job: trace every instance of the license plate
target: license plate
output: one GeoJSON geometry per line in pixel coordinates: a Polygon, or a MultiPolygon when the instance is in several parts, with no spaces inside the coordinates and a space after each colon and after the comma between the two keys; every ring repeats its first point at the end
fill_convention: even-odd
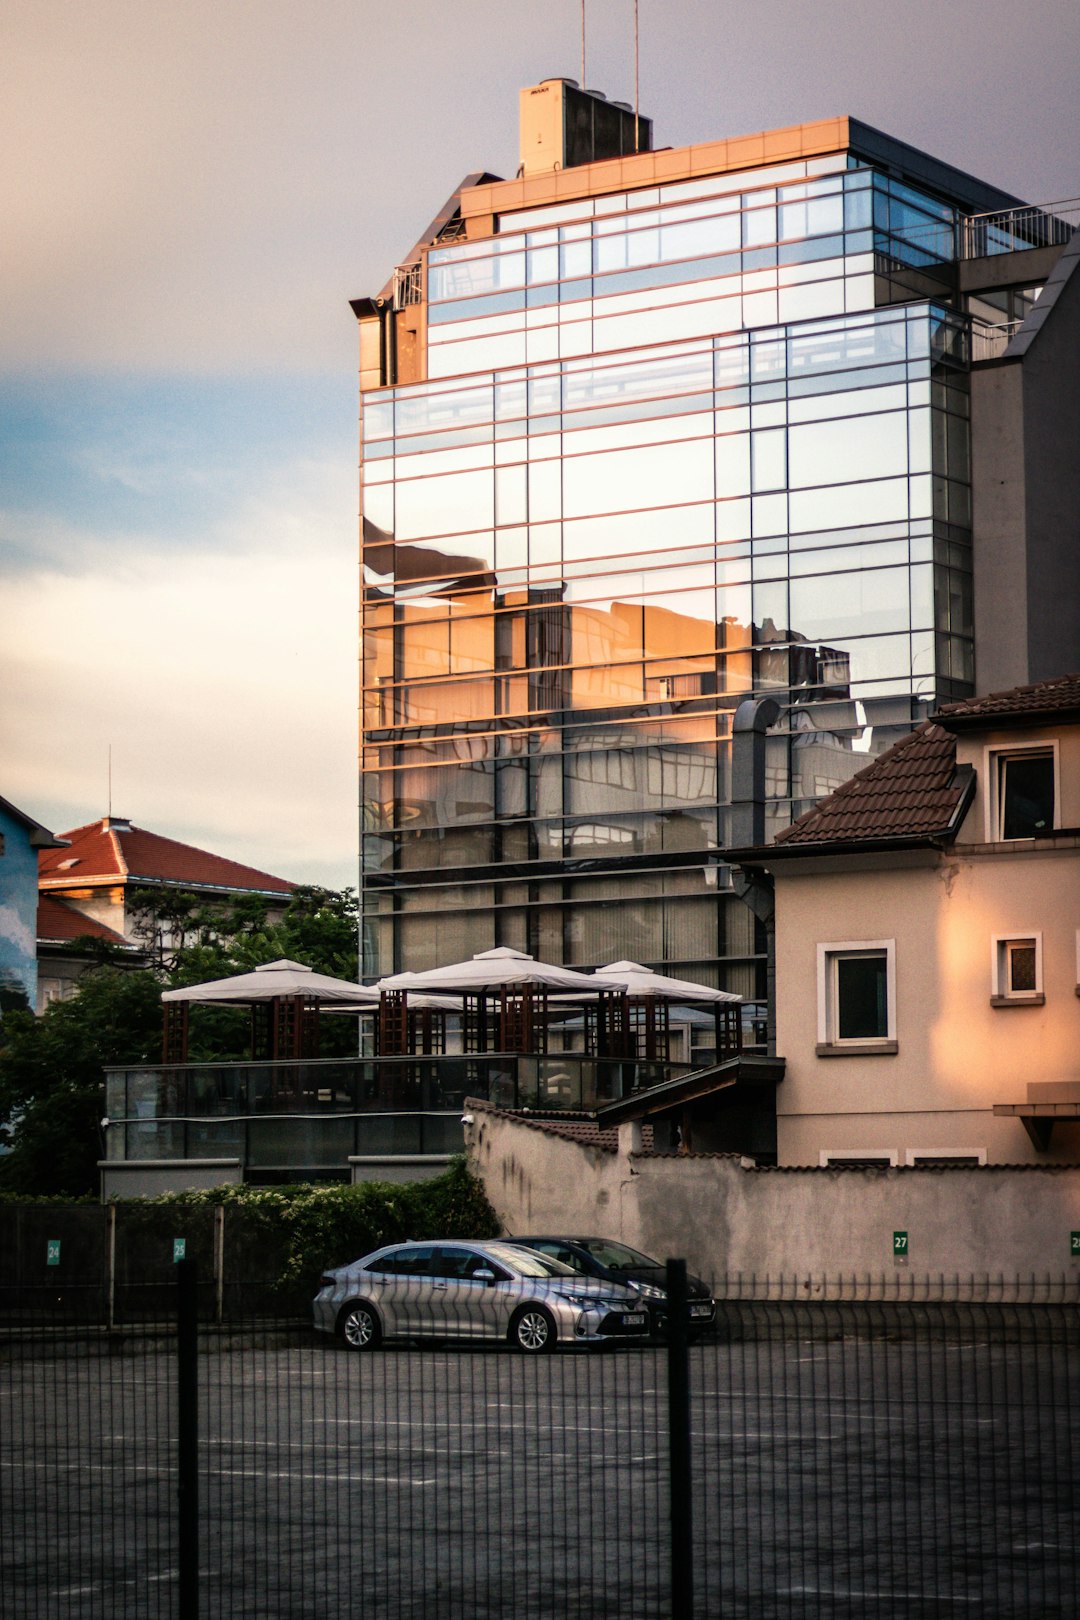
{"type": "Polygon", "coordinates": [[[622,1324],[629,1327],[644,1326],[647,1319],[645,1313],[624,1313],[622,1317],[622,1324]]]}
{"type": "Polygon", "coordinates": [[[710,1317],[712,1313],[712,1306],[704,1304],[692,1304],[689,1309],[689,1313],[692,1318],[710,1317]]]}

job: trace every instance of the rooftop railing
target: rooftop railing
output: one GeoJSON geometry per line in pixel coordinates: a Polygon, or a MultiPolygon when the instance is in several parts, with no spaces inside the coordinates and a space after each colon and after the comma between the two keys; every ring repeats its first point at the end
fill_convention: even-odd
{"type": "Polygon", "coordinates": [[[593,1057],[561,1051],[545,1055],[498,1053],[284,1061],[125,1066],[107,1069],[105,1131],[108,1160],[197,1157],[236,1153],[246,1165],[259,1156],[253,1150],[264,1138],[276,1164],[296,1133],[337,1145],[342,1166],[348,1153],[461,1151],[460,1118],[466,1097],[480,1097],[502,1107],[581,1113],[689,1070],[691,1065],[593,1057]]]}
{"type": "Polygon", "coordinates": [[[409,264],[396,267],[394,272],[393,293],[393,309],[399,310],[407,306],[420,304],[423,300],[422,266],[419,260],[409,264]]]}
{"type": "Polygon", "coordinates": [[[971,334],[971,359],[972,363],[999,358],[1005,351],[1013,336],[1021,324],[1019,319],[1000,323],[988,323],[976,319],[972,321],[971,334]]]}
{"type": "Polygon", "coordinates": [[[1073,199],[1041,205],[1027,205],[965,217],[960,220],[959,258],[970,259],[1065,244],[1080,225],[1080,200],[1073,199]]]}

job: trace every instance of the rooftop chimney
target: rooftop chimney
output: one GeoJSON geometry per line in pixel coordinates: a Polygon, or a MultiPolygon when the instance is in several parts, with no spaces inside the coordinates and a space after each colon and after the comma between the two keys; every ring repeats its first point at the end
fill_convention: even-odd
{"type": "Polygon", "coordinates": [[[644,117],[637,117],[627,103],[607,101],[600,91],[579,88],[575,80],[559,78],[546,80],[520,91],[520,174],[527,177],[569,167],[651,150],[652,121],[644,117]]]}

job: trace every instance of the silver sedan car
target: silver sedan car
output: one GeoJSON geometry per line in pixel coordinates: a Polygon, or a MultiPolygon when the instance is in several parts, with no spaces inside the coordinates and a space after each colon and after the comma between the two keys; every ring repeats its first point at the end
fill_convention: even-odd
{"type": "Polygon", "coordinates": [[[639,1295],[626,1287],[585,1278],[559,1262],[501,1242],[444,1241],[410,1242],[386,1246],[348,1265],[324,1273],[312,1308],[316,1330],[338,1335],[351,1351],[374,1349],[385,1339],[459,1338],[504,1340],[525,1353],[543,1353],[564,1342],[588,1346],[618,1338],[647,1338],[650,1319],[639,1295]]]}

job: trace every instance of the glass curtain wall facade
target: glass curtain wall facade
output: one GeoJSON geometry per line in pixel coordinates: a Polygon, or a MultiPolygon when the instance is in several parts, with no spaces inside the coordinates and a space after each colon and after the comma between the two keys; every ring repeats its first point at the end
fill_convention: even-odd
{"type": "Polygon", "coordinates": [[[366,975],[429,968],[502,943],[584,968],[630,957],[755,999],[764,995],[764,938],[727,878],[732,716],[755,693],[778,699],[783,718],[767,740],[767,830],[771,835],[911,728],[931,703],[971,691],[972,645],[967,325],[947,302],[959,213],[952,205],[843,155],[501,214],[492,237],[433,247],[426,264],[426,382],[364,392],[362,414],[364,527],[362,829],[366,975]]]}

